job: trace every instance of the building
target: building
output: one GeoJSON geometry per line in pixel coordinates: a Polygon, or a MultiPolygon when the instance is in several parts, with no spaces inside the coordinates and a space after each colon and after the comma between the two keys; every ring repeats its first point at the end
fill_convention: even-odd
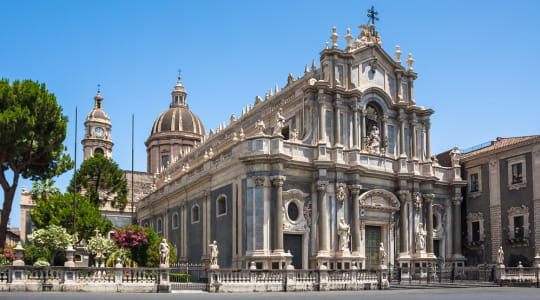
{"type": "Polygon", "coordinates": [[[475,265],[481,263],[496,264],[499,247],[504,249],[505,262],[506,266],[517,266],[520,260],[524,266],[531,266],[534,257],[540,248],[540,135],[529,136],[506,138],[498,138],[494,141],[480,145],[464,152],[460,160],[468,184],[465,193],[465,215],[466,233],[464,247],[468,264],[475,265]]]}
{"type": "Polygon", "coordinates": [[[330,37],[331,41],[320,53],[319,69],[314,60],[301,77],[288,76],[287,84],[281,90],[277,86],[245,107],[238,119],[234,114],[207,137],[202,122],[187,108],[186,93],[179,80],[173,92],[171,107],[157,118],[146,144],[148,153],[148,172],[158,172],[151,193],[137,203],[137,223],[151,226],[175,245],[180,261],[207,262],[209,258],[209,242],[216,241],[219,248],[219,265],[223,268],[246,268],[283,269],[290,263],[296,268],[346,269],[353,268],[373,268],[379,265],[419,266],[441,261],[463,266],[461,238],[462,189],[467,183],[461,179],[461,167],[456,159],[446,168],[432,161],[430,153],[430,118],[434,111],[415,104],[414,84],[417,74],[413,70],[414,60],[410,52],[403,67],[399,45],[392,57],[382,48],[380,36],[373,25],[362,25],[360,35],[355,39],[347,29],[345,48],[339,48],[336,27],[330,37]],[[382,244],[386,256],[379,257],[382,244]]]}

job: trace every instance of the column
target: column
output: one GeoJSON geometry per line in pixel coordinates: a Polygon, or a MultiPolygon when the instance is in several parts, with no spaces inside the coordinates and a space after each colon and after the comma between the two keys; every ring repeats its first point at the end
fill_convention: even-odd
{"type": "Polygon", "coordinates": [[[353,128],[352,132],[353,136],[353,148],[356,149],[358,148],[358,104],[354,103],[356,104],[351,105],[351,109],[353,113],[353,128]]]}
{"type": "Polygon", "coordinates": [[[366,125],[365,121],[366,113],[365,109],[360,111],[361,117],[361,150],[365,150],[366,146],[366,139],[367,135],[366,130],[366,125]]]}
{"type": "Polygon", "coordinates": [[[427,120],[424,124],[426,132],[426,160],[430,160],[431,155],[430,154],[430,126],[431,124],[429,120],[427,120]]]}
{"type": "Polygon", "coordinates": [[[401,80],[402,76],[400,72],[397,73],[396,88],[396,99],[399,99],[399,101],[403,101],[402,93],[401,88],[402,87],[401,80]]]}
{"type": "Polygon", "coordinates": [[[405,142],[405,118],[403,117],[404,118],[400,118],[400,156],[406,157],[406,153],[405,148],[406,147],[405,142]]]}
{"type": "Polygon", "coordinates": [[[426,250],[428,254],[432,254],[433,252],[433,208],[432,206],[435,195],[433,194],[424,194],[423,196],[427,210],[426,222],[427,232],[426,246],[426,250]]]}
{"type": "Polygon", "coordinates": [[[274,202],[273,221],[274,227],[272,231],[273,237],[273,251],[276,253],[280,253],[284,251],[283,242],[283,207],[282,192],[285,176],[273,176],[271,179],[275,189],[276,198],[274,202]]]}
{"type": "Polygon", "coordinates": [[[324,103],[325,101],[323,92],[320,90],[318,95],[319,99],[319,143],[326,143],[326,124],[325,107],[324,103]]]}
{"type": "Polygon", "coordinates": [[[411,129],[410,131],[412,135],[412,154],[411,152],[412,158],[417,158],[417,145],[416,132],[416,128],[417,122],[414,120],[412,120],[410,124],[411,124],[411,129]]]}
{"type": "Polygon", "coordinates": [[[382,137],[381,152],[386,155],[388,144],[387,125],[388,116],[384,115],[383,114],[382,121],[382,127],[381,129],[382,133],[382,137]]]}
{"type": "Polygon", "coordinates": [[[326,198],[326,194],[327,182],[320,181],[317,182],[318,198],[318,229],[319,235],[318,240],[319,238],[319,252],[325,252],[327,255],[329,250],[328,239],[328,232],[329,228],[328,219],[326,198]]]}
{"type": "Polygon", "coordinates": [[[408,245],[409,245],[408,238],[408,208],[407,203],[409,199],[409,191],[405,190],[401,190],[397,192],[401,203],[400,210],[400,252],[406,254],[409,252],[408,245]]]}
{"type": "Polygon", "coordinates": [[[334,101],[334,122],[335,126],[334,127],[335,131],[334,136],[334,143],[336,146],[342,144],[340,130],[341,132],[340,115],[340,108],[341,100],[342,99],[338,98],[334,101]]]}
{"type": "Polygon", "coordinates": [[[461,256],[461,249],[462,245],[461,240],[461,203],[463,199],[463,197],[456,197],[452,200],[453,208],[454,208],[453,215],[454,219],[453,220],[454,225],[453,232],[453,247],[454,245],[453,253],[455,257],[460,256],[461,256]]]}
{"type": "Polygon", "coordinates": [[[352,201],[353,205],[352,240],[352,251],[354,255],[359,255],[360,251],[360,242],[361,238],[360,227],[359,203],[358,196],[362,185],[351,185],[349,188],[351,192],[352,201]]]}

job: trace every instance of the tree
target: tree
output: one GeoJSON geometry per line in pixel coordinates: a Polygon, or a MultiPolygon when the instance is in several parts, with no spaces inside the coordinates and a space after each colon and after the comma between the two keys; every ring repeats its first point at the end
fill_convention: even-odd
{"type": "Polygon", "coordinates": [[[52,196],[56,195],[60,193],[60,190],[56,187],[54,187],[54,183],[56,182],[51,179],[43,179],[38,181],[34,181],[32,185],[32,189],[30,192],[32,196],[32,199],[37,202],[40,201],[45,201],[45,202],[52,196]]]}
{"type": "Polygon", "coordinates": [[[4,192],[4,200],[0,226],[0,249],[4,246],[7,234],[7,227],[14,197],[20,177],[36,180],[51,178],[64,172],[72,167],[72,162],[64,152],[65,148],[62,144],[66,136],[67,117],[62,114],[62,108],[58,105],[54,94],[48,92],[45,85],[30,80],[16,81],[11,85],[7,79],[0,79],[0,183],[4,192]]]}
{"type": "MultiPolygon", "coordinates": [[[[127,204],[127,182],[123,172],[116,163],[109,159],[98,153],[93,157],[89,158],[82,163],[79,170],[76,173],[77,187],[78,191],[82,187],[86,191],[91,202],[97,205],[103,205],[109,196],[112,196],[112,207],[124,209],[127,204]]],[[[73,180],[72,180],[70,189],[73,190],[73,180]]]]}
{"type": "Polygon", "coordinates": [[[148,248],[156,242],[160,238],[152,228],[140,227],[137,225],[125,225],[127,226],[116,228],[110,237],[118,248],[128,249],[131,254],[131,258],[140,266],[147,266],[148,256],[148,248]]]}
{"type": "Polygon", "coordinates": [[[60,226],[54,225],[50,225],[46,228],[39,229],[29,235],[28,234],[28,239],[37,246],[49,250],[51,254],[49,260],[51,266],[54,262],[54,259],[57,253],[65,249],[70,245],[74,245],[76,238],[75,236],[68,233],[66,229],[60,226]]]}
{"type": "MultiPolygon", "coordinates": [[[[73,194],[66,193],[54,195],[46,202],[42,201],[37,202],[35,207],[30,213],[33,224],[38,228],[46,228],[50,225],[57,225],[66,228],[69,233],[73,235],[73,194]]],[[[89,199],[81,195],[77,195],[76,202],[77,207],[76,212],[76,228],[79,241],[83,239],[89,241],[95,234],[96,227],[105,236],[113,227],[112,221],[102,218],[101,213],[98,207],[89,201],[89,199]]]]}

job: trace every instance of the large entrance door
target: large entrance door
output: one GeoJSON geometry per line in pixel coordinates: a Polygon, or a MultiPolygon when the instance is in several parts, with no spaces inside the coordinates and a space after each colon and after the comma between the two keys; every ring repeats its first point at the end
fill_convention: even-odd
{"type": "Polygon", "coordinates": [[[292,264],[295,268],[296,269],[302,269],[302,235],[294,234],[284,234],[284,248],[285,252],[290,251],[293,257],[292,258],[292,264]]]}
{"type": "Polygon", "coordinates": [[[381,228],[378,226],[366,226],[365,232],[366,238],[365,248],[366,258],[366,269],[373,269],[377,267],[379,260],[379,250],[381,239],[381,228]]]}
{"type": "Polygon", "coordinates": [[[432,241],[434,242],[434,254],[438,259],[440,256],[440,240],[436,240],[432,241]]]}

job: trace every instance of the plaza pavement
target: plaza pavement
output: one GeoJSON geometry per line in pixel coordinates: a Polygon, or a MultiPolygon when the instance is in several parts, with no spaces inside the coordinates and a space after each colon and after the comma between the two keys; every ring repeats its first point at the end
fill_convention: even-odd
{"type": "Polygon", "coordinates": [[[488,287],[490,288],[456,288],[434,289],[389,290],[330,292],[310,292],[296,293],[292,292],[284,293],[260,293],[228,294],[190,293],[155,294],[123,294],[117,293],[113,294],[85,293],[0,293],[0,300],[7,299],[34,300],[32,299],[55,300],[73,299],[82,300],[88,300],[93,299],[106,300],[110,299],[117,300],[177,299],[186,300],[209,299],[255,299],[259,300],[272,299],[304,299],[308,300],[327,299],[343,300],[354,299],[388,299],[411,300],[421,300],[425,299],[436,300],[463,300],[467,299],[484,300],[510,299],[515,300],[536,299],[540,299],[540,289],[530,288],[488,287]]]}

